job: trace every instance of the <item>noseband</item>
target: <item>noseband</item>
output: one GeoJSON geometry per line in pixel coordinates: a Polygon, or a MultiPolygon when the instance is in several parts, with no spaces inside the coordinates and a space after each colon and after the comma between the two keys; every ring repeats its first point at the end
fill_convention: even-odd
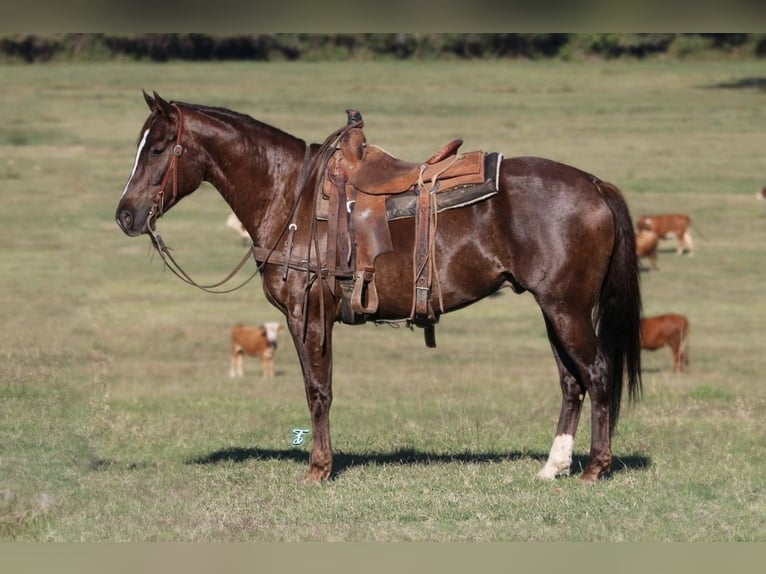
{"type": "MultiPolygon", "coordinates": [[[[176,103],[171,104],[176,111],[178,115],[177,123],[178,127],[176,141],[172,151],[172,157],[159,189],[153,200],[149,215],[149,222],[154,217],[155,220],[162,216],[164,209],[164,195],[172,175],[173,185],[173,193],[169,206],[175,202],[178,194],[178,186],[177,167],[178,159],[183,155],[185,150],[181,143],[183,132],[183,124],[181,111],[176,103]]],[[[151,223],[147,226],[151,229],[151,223]]]]}

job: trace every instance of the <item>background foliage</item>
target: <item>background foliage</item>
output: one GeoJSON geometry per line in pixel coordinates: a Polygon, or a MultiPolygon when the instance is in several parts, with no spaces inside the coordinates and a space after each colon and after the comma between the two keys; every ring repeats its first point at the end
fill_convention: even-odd
{"type": "Polygon", "coordinates": [[[221,34],[189,33],[124,34],[13,34],[0,36],[0,59],[30,62],[44,62],[52,60],[80,60],[128,59],[157,61],[178,60],[206,61],[211,60],[331,60],[392,58],[399,59],[551,58],[578,59],[590,57],[607,58],[665,56],[680,58],[721,56],[736,57],[766,57],[766,34],[727,33],[538,33],[474,34],[397,33],[291,34],[221,34]]]}

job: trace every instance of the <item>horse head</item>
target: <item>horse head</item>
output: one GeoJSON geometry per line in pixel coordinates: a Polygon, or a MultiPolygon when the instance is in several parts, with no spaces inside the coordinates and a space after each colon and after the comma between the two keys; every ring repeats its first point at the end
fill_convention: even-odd
{"type": "Polygon", "coordinates": [[[120,199],[115,215],[119,227],[129,236],[137,236],[152,229],[157,220],[183,197],[198,188],[204,177],[203,156],[190,145],[194,138],[187,128],[186,116],[178,104],[163,100],[155,91],[153,97],[144,92],[144,98],[151,112],[142,128],[132,171],[120,199]]]}

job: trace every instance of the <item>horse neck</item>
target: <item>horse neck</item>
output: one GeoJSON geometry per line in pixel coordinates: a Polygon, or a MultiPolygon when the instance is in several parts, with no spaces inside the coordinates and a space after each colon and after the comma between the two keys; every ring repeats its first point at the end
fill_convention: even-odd
{"type": "Polygon", "coordinates": [[[204,138],[203,146],[206,150],[207,160],[205,179],[216,188],[249,232],[256,245],[270,247],[286,229],[290,222],[289,217],[302,193],[300,180],[302,170],[307,169],[307,144],[302,140],[248,117],[239,122],[223,121],[216,122],[216,129],[204,138]]]}

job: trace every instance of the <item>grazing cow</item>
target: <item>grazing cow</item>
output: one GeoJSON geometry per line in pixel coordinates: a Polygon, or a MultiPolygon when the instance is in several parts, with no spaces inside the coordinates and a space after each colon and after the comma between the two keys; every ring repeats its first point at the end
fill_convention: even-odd
{"type": "Polygon", "coordinates": [[[262,376],[269,379],[274,377],[275,355],[278,333],[284,330],[284,326],[277,322],[267,322],[258,327],[251,327],[239,324],[233,328],[231,337],[232,345],[230,358],[229,375],[232,378],[244,376],[243,363],[244,355],[260,357],[262,368],[262,376]]]}
{"type": "Polygon", "coordinates": [[[234,213],[231,213],[228,217],[226,221],[226,226],[236,231],[238,235],[242,238],[243,244],[245,244],[251,241],[250,235],[247,231],[244,226],[234,213]]]}
{"type": "Polygon", "coordinates": [[[694,252],[694,248],[690,230],[691,222],[689,216],[681,214],[669,214],[665,215],[642,216],[637,223],[637,228],[639,232],[643,230],[655,231],[661,240],[673,237],[678,239],[677,255],[682,255],[686,248],[692,256],[694,252]]]}
{"type": "Polygon", "coordinates": [[[659,238],[658,234],[652,231],[646,230],[642,230],[636,234],[636,245],[637,255],[639,259],[646,257],[650,260],[651,269],[656,271],[658,270],[657,261],[659,238]]]}
{"type": "Polygon", "coordinates": [[[761,200],[762,200],[766,199],[766,186],[763,186],[757,194],[757,198],[761,200]]]}
{"type": "Polygon", "coordinates": [[[689,345],[688,341],[689,323],[685,316],[678,314],[665,314],[652,317],[642,318],[640,323],[641,343],[641,349],[656,350],[666,345],[671,347],[674,361],[673,372],[682,371],[689,365],[689,345]]]}

